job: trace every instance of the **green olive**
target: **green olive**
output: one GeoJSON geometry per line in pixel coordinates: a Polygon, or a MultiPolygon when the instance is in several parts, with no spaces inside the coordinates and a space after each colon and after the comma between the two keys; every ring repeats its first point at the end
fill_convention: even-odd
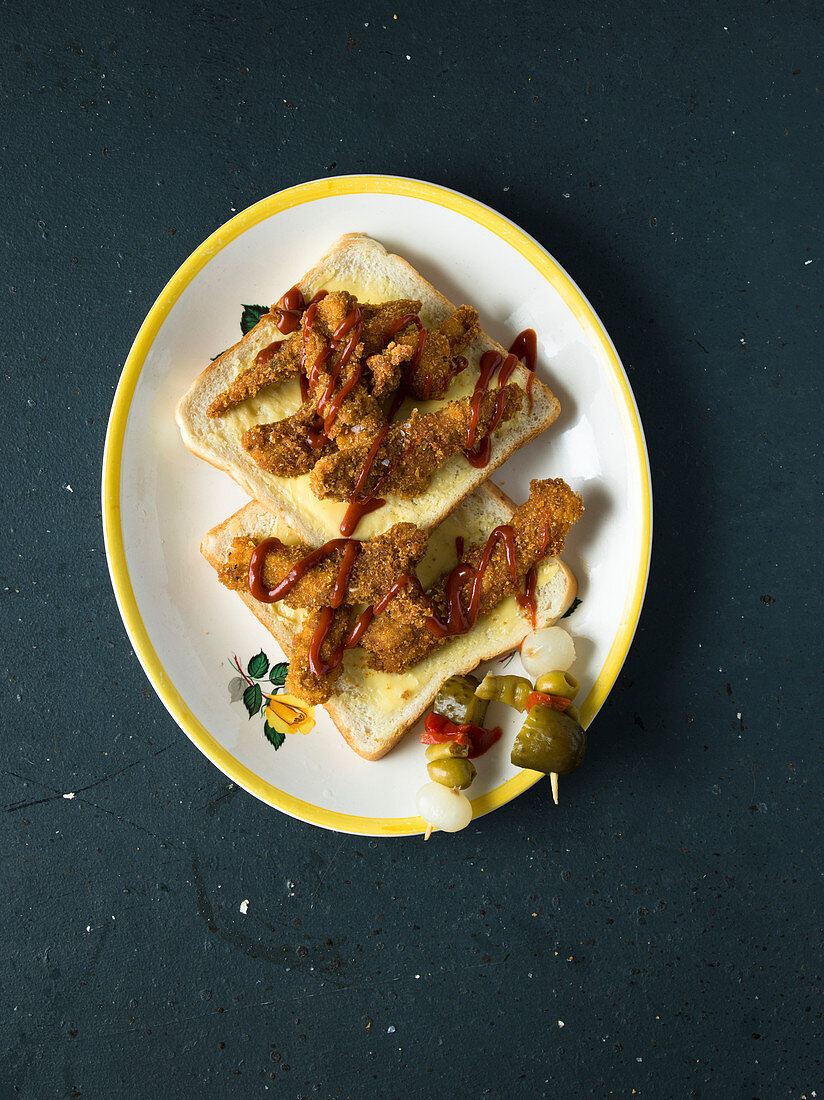
{"type": "Polygon", "coordinates": [[[579,690],[579,685],[576,679],[566,672],[556,670],[544,674],[537,679],[535,686],[535,690],[545,693],[574,700],[579,690]]]}
{"type": "Polygon", "coordinates": [[[570,705],[565,709],[564,713],[580,724],[580,713],[578,709],[574,704],[570,703],[570,705]]]}
{"type": "Polygon", "coordinates": [[[499,676],[488,674],[476,689],[476,695],[482,699],[500,702],[521,712],[525,710],[529,693],[533,690],[532,683],[524,677],[511,675],[499,676]]]}
{"type": "Polygon", "coordinates": [[[433,710],[458,725],[469,723],[482,726],[486,715],[487,702],[476,696],[477,677],[456,675],[446,680],[439,690],[433,705],[433,710]]]}
{"type": "Polygon", "coordinates": [[[578,770],[583,762],[587,745],[586,733],[580,725],[566,713],[538,705],[531,708],[515,741],[511,756],[513,765],[547,773],[566,775],[578,770]]]}
{"type": "Polygon", "coordinates": [[[430,744],[426,749],[425,754],[427,761],[432,761],[453,758],[465,758],[468,754],[468,746],[464,745],[460,745],[453,741],[448,741],[441,743],[430,744]]]}
{"type": "Polygon", "coordinates": [[[474,764],[466,758],[444,758],[430,762],[426,767],[431,780],[449,788],[465,789],[469,787],[477,774],[474,764]]]}

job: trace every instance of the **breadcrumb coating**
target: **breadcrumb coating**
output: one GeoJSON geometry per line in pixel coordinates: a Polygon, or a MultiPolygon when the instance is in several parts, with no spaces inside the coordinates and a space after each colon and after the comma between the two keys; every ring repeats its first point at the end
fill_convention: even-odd
{"type": "MultiPolygon", "coordinates": [[[[259,392],[263,388],[283,381],[298,374],[305,349],[305,362],[311,368],[357,302],[348,292],[339,291],[328,294],[317,303],[313,323],[308,327],[302,325],[286,339],[277,340],[245,370],[209,405],[208,414],[212,419],[259,392]]],[[[363,321],[359,354],[368,358],[383,353],[387,343],[385,333],[393,322],[420,309],[420,300],[396,300],[378,305],[360,305],[363,321]]],[[[345,339],[336,354],[328,359],[318,384],[323,385],[345,346],[345,339]]]]}
{"type": "MultiPolygon", "coordinates": [[[[373,539],[360,543],[360,551],[355,561],[345,602],[351,606],[370,604],[379,600],[402,573],[411,573],[426,551],[428,537],[412,523],[399,523],[373,539]]],[[[335,550],[327,559],[311,568],[282,600],[287,606],[315,610],[328,606],[344,550],[335,550]]],[[[279,544],[265,555],[262,572],[264,586],[271,589],[281,582],[298,562],[312,551],[312,546],[300,544],[279,544]]],[[[219,572],[219,579],[227,587],[237,590],[247,589],[249,563],[257,542],[249,537],[239,537],[233,540],[226,561],[219,572]]]]}
{"type": "MultiPolygon", "coordinates": [[[[450,457],[465,450],[471,415],[471,398],[467,397],[450,403],[442,409],[423,415],[414,409],[409,419],[393,424],[381,442],[359,494],[361,500],[376,495],[393,494],[403,498],[414,498],[426,489],[434,472],[450,457]]],[[[376,436],[366,432],[350,441],[343,449],[326,455],[315,464],[310,479],[311,490],[321,499],[350,500],[357,486],[376,436]]],[[[514,384],[499,390],[490,390],[482,397],[475,436],[479,441],[486,436],[491,426],[498,396],[502,395],[504,409],[499,422],[505,422],[517,413],[522,403],[522,391],[514,384]]]]}

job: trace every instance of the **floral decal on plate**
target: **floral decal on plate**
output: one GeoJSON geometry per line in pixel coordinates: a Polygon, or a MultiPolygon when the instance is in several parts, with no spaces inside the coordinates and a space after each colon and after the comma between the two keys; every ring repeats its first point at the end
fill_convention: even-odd
{"type": "MultiPolygon", "coordinates": [[[[250,332],[260,320],[262,316],[266,315],[270,312],[269,307],[257,304],[242,304],[242,312],[240,322],[241,331],[244,336],[250,332]]],[[[211,358],[212,363],[225,352],[222,352],[211,358]]]]}
{"type": "Polygon", "coordinates": [[[240,324],[242,334],[245,335],[255,327],[262,317],[270,312],[269,307],[255,304],[243,304],[242,308],[243,310],[241,317],[240,324]]]}
{"type": "Polygon", "coordinates": [[[271,665],[266,654],[262,650],[249,660],[244,671],[236,655],[232,655],[232,664],[240,675],[232,679],[229,684],[231,702],[242,701],[250,719],[262,713],[264,718],[264,735],[276,751],[283,744],[286,734],[307,734],[315,727],[314,708],[295,696],[284,693],[283,689],[288,671],[288,663],[282,662],[271,665]]]}

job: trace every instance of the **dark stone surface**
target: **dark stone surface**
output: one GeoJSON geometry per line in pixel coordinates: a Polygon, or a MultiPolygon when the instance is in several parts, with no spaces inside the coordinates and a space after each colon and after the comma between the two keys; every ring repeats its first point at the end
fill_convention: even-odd
{"type": "Polygon", "coordinates": [[[822,1093],[821,917],[820,484],[822,17],[817,3],[571,4],[458,3],[436,20],[433,6],[365,4],[356,18],[330,5],[2,5],[3,336],[0,378],[2,558],[2,1048],[0,1097],[271,1095],[287,1097],[590,1096],[800,1098],[822,1093]],[[378,842],[326,833],[280,815],[231,787],[172,724],[132,654],[109,587],[101,535],[99,480],[105,425],[120,367],[143,317],[171,273],[232,211],[302,179],[364,170],[412,175],[460,188],[513,218],[552,250],[595,304],[626,363],[647,430],[656,490],[656,542],[646,612],[622,676],[594,729],[590,759],[553,810],[543,785],[456,837],[378,842]]]}

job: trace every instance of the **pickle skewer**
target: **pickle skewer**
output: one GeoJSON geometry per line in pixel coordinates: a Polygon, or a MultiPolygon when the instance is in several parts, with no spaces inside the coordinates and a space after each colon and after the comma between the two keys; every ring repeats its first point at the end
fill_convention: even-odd
{"type": "Polygon", "coordinates": [[[552,794],[555,806],[559,805],[559,774],[556,772],[551,772],[550,775],[552,794]]]}

